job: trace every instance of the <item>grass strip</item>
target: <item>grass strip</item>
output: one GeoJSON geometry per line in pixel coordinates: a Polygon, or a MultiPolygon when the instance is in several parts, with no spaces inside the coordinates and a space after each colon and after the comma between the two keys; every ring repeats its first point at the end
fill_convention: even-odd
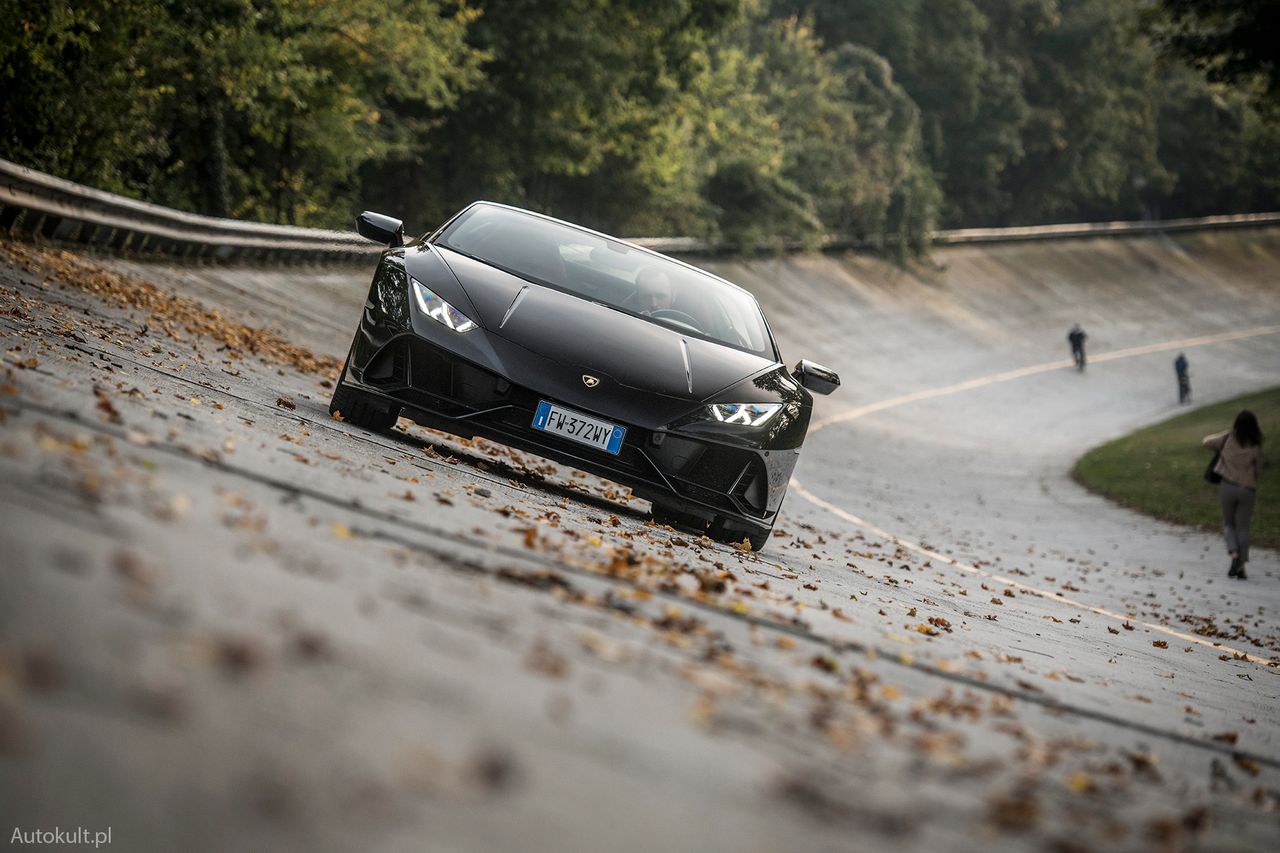
{"type": "MultiPolygon", "coordinates": [[[[1258,416],[1264,435],[1264,456],[1269,459],[1279,458],[1280,436],[1280,387],[1199,408],[1094,448],[1077,461],[1072,475],[1081,485],[1118,503],[1163,520],[1211,531],[1222,529],[1217,487],[1204,482],[1202,476],[1212,454],[1200,445],[1203,436],[1229,428],[1240,409],[1250,409],[1258,416]]],[[[1275,463],[1263,469],[1251,532],[1253,546],[1280,548],[1280,496],[1275,463]]]]}

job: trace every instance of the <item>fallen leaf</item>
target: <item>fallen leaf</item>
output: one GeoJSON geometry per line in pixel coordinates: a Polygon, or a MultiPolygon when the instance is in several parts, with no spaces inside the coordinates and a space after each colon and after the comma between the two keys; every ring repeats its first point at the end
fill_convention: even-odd
{"type": "Polygon", "coordinates": [[[99,388],[95,388],[94,393],[98,400],[96,407],[101,414],[103,420],[110,423],[117,424],[122,422],[121,415],[107,395],[106,390],[99,388]]]}
{"type": "Polygon", "coordinates": [[[832,656],[817,655],[809,661],[813,667],[830,673],[834,673],[838,671],[838,664],[832,656]]]}
{"type": "Polygon", "coordinates": [[[1261,764],[1254,759],[1242,754],[1237,753],[1232,756],[1233,762],[1240,768],[1252,776],[1258,776],[1261,771],[1261,764]]]}
{"type": "Polygon", "coordinates": [[[223,638],[215,643],[214,654],[216,663],[229,675],[238,677],[258,668],[263,664],[265,656],[258,645],[246,639],[238,638],[223,638]]]}
{"type": "Polygon", "coordinates": [[[1074,793],[1092,793],[1097,791],[1097,786],[1093,779],[1086,772],[1076,772],[1066,779],[1066,788],[1074,793]]]}
{"type": "Polygon", "coordinates": [[[294,653],[300,658],[307,660],[321,660],[333,658],[333,652],[331,644],[327,637],[317,632],[304,630],[296,633],[291,640],[291,645],[294,653]]]}
{"type": "Polygon", "coordinates": [[[551,678],[562,678],[568,673],[568,662],[566,658],[553,650],[543,638],[538,638],[534,643],[524,661],[525,667],[538,674],[551,678]]]}
{"type": "Polygon", "coordinates": [[[1040,808],[1034,799],[1027,793],[1019,792],[1006,797],[996,797],[990,801],[988,811],[988,819],[1000,829],[1009,832],[1028,830],[1037,823],[1040,815],[1040,808]]]}
{"type": "Polygon", "coordinates": [[[478,754],[472,762],[468,775],[485,790],[496,792],[509,789],[520,780],[520,768],[513,755],[505,751],[489,748],[478,754]]]}

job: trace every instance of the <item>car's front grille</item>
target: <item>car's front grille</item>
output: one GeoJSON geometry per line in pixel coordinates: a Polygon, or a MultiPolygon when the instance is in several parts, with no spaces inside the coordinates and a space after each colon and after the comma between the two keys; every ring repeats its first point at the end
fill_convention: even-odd
{"type": "Polygon", "coordinates": [[[667,434],[661,444],[652,448],[649,453],[659,467],[670,476],[690,481],[719,492],[728,493],[740,479],[746,467],[756,456],[749,451],[719,445],[675,435],[667,434]]]}
{"type": "Polygon", "coordinates": [[[466,422],[469,430],[488,431],[526,445],[557,451],[559,456],[663,486],[687,499],[729,511],[764,516],[767,499],[766,477],[761,459],[755,452],[664,432],[656,433],[633,424],[622,423],[628,433],[618,455],[610,455],[532,426],[535,410],[545,396],[527,388],[511,385],[506,379],[415,337],[404,336],[387,344],[370,360],[363,373],[364,382],[424,412],[466,422]]]}
{"type": "Polygon", "coordinates": [[[500,424],[503,431],[513,433],[535,444],[561,448],[566,452],[622,472],[628,472],[651,482],[661,483],[682,497],[725,510],[763,516],[766,502],[763,466],[754,452],[666,434],[655,443],[654,433],[634,425],[622,424],[629,431],[618,455],[608,455],[564,438],[533,428],[532,422],[539,395],[522,388],[512,388],[511,406],[476,419],[483,423],[500,424]]]}

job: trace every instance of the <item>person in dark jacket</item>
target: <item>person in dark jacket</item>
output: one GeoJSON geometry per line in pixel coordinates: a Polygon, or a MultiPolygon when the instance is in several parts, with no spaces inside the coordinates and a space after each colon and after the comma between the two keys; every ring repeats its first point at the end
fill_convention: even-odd
{"type": "Polygon", "coordinates": [[[1076,364],[1078,370],[1083,371],[1085,367],[1085,351],[1084,346],[1087,336],[1079,324],[1075,324],[1070,331],[1067,338],[1070,343],[1073,358],[1076,364]]]}
{"type": "Polygon", "coordinates": [[[1191,401],[1191,392],[1189,374],[1189,363],[1184,353],[1179,353],[1177,357],[1174,361],[1174,367],[1177,379],[1179,400],[1179,404],[1189,404],[1191,401]]]}

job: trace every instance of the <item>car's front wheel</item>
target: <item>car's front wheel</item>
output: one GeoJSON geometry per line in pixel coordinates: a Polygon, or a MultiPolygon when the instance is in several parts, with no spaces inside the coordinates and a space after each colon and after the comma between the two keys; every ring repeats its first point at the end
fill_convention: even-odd
{"type": "Polygon", "coordinates": [[[398,421],[400,408],[359,390],[346,385],[347,367],[345,363],[343,369],[337,382],[330,402],[329,411],[335,418],[362,428],[383,432],[391,429],[398,421]]]}
{"type": "Polygon", "coordinates": [[[746,540],[753,551],[759,551],[763,549],[769,540],[772,530],[772,525],[764,529],[736,524],[730,519],[718,515],[712,522],[708,531],[708,535],[715,540],[729,544],[739,544],[746,540]]]}

